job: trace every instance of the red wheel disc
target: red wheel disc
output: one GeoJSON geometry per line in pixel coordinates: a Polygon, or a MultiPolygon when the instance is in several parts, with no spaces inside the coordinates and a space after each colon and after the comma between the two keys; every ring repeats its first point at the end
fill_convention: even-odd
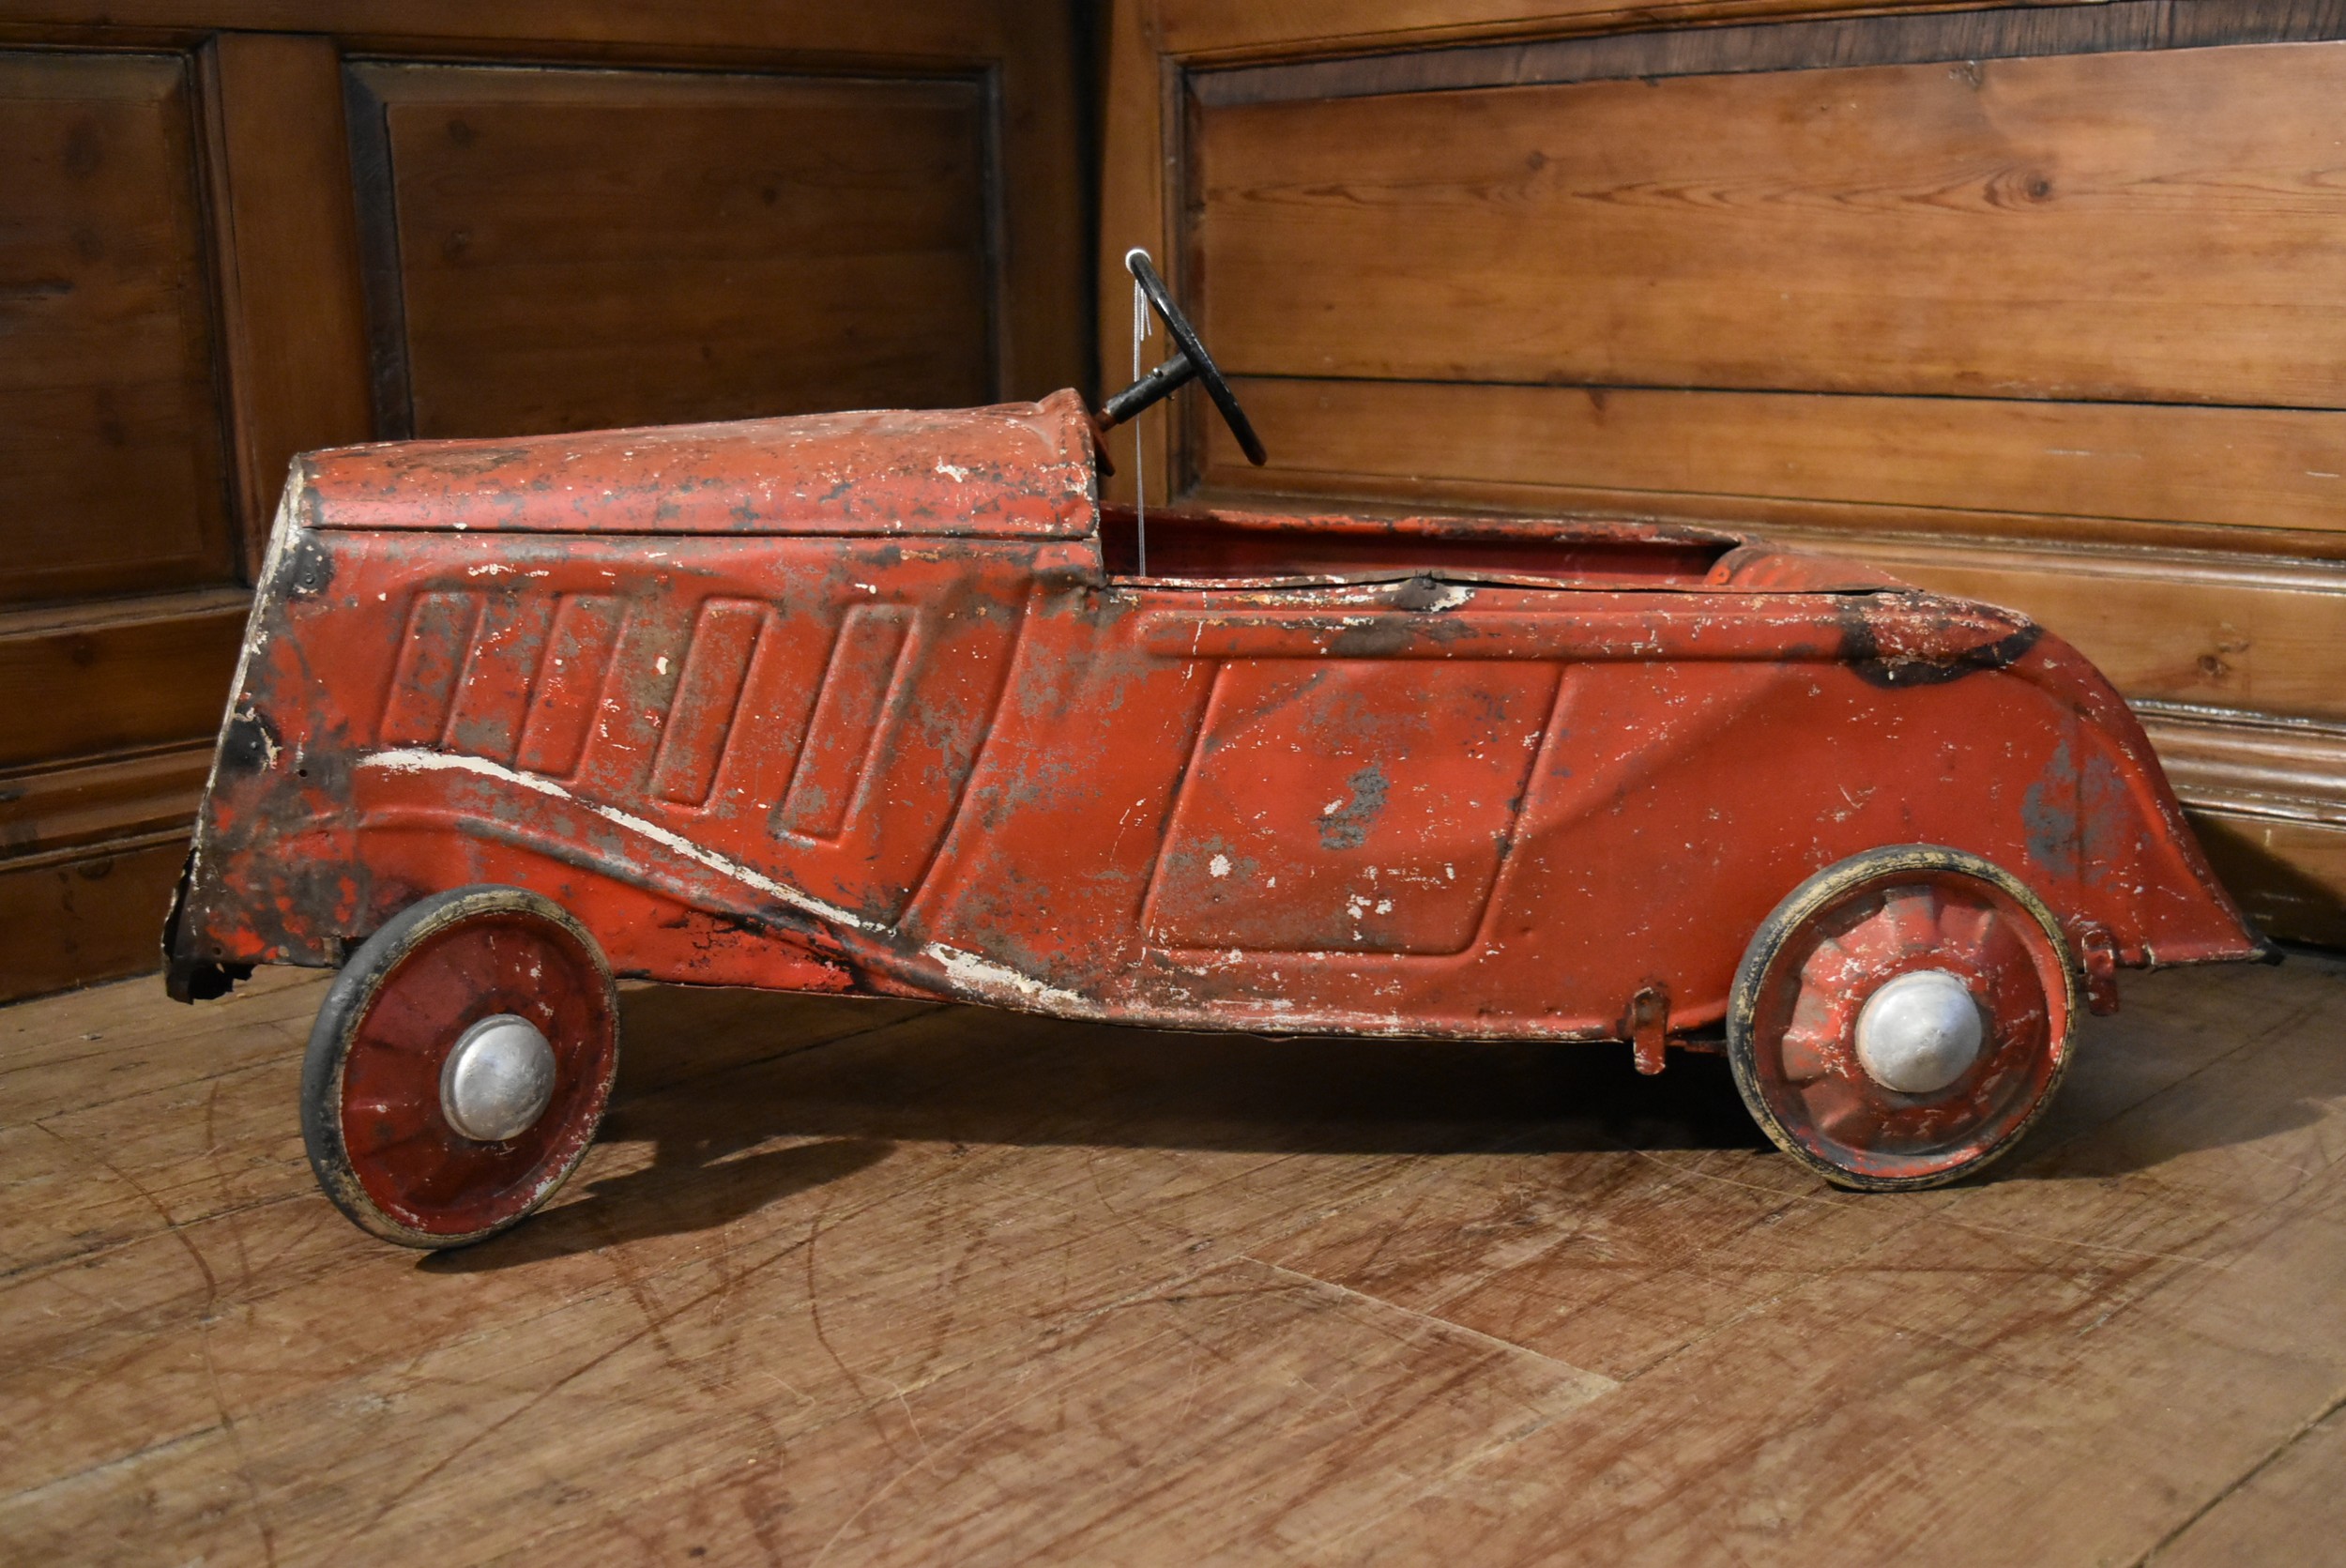
{"type": "Polygon", "coordinates": [[[1738,1063],[1747,1100],[1779,1144],[1837,1179],[1866,1186],[1926,1186],[1958,1176],[2008,1146],[2046,1105],[2065,1067],[2072,1009],[2066,963],[2039,906],[2018,891],[1953,864],[1904,866],[1853,878],[1776,932],[1750,1000],[1746,1053],[1738,1063]],[[1936,970],[1958,980],[1979,1010],[1983,1026],[1976,1058],[1951,1084],[1929,1093],[1905,1093],[1879,1082],[1858,1059],[1858,1021],[1868,1000],[1889,982],[1917,970],[1936,970]]]}
{"type": "Polygon", "coordinates": [[[312,1048],[340,1058],[317,1086],[333,1124],[312,1139],[312,1155],[328,1191],[361,1225],[391,1239],[429,1247],[480,1239],[522,1218],[554,1191],[582,1156],[599,1123],[616,1070],[617,1025],[610,977],[587,937],[549,904],[511,890],[468,890],[404,930],[386,929],[389,951],[356,957],[344,977],[357,979],[351,996],[329,997],[312,1048]],[[541,1032],[556,1060],[553,1092],[542,1113],[524,1130],[502,1141],[480,1142],[458,1133],[442,1109],[442,1074],[450,1052],[471,1026],[502,1013],[520,1017],[541,1032]]]}

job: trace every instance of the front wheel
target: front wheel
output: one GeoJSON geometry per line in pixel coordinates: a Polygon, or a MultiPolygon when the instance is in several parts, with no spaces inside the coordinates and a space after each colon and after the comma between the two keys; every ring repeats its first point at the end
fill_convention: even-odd
{"type": "Polygon", "coordinates": [[[617,1013],[614,977],[594,940],[565,910],[539,893],[484,885],[431,895],[402,912],[361,945],[335,979],[312,1031],[302,1077],[302,1125],[311,1164],[324,1192],[356,1225],[385,1240],[424,1249],[477,1242],[519,1222],[551,1196],[584,1156],[607,1103],[617,1066],[617,1013]]]}
{"type": "Polygon", "coordinates": [[[2021,882],[1990,861],[1949,847],[1916,845],[1871,851],[1824,869],[1794,891],[1760,927],[1739,969],[1729,1006],[1728,1049],[1738,1088],[1754,1119],[1782,1149],[1840,1186],[1877,1191],[1934,1187],[1974,1172],[2010,1149],[2049,1104],[2067,1067],[2076,1001],[2074,972],[2055,918],[2021,882]]]}

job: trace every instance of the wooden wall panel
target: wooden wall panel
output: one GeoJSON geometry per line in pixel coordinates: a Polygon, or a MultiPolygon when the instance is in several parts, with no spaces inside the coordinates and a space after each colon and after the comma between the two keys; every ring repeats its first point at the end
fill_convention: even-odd
{"type": "Polygon", "coordinates": [[[101,618],[90,617],[0,628],[0,707],[10,718],[0,729],[0,769],[28,766],[207,737],[219,730],[245,620],[245,599],[234,592],[126,601],[101,618]]]}
{"type": "MultiPolygon", "coordinates": [[[[2187,407],[2141,403],[1699,391],[1631,387],[1533,387],[1415,380],[1239,376],[1234,383],[1272,455],[1264,478],[1280,486],[1354,480],[1475,481],[1609,492],[2052,516],[2291,531],[2293,548],[2346,552],[2346,413],[2331,410],[2187,407]]],[[[1204,476],[1215,484],[1247,483],[1244,460],[1218,425],[1208,432],[1204,476]]]]}
{"type": "Polygon", "coordinates": [[[168,836],[186,838],[186,801],[203,787],[212,758],[211,743],[204,741],[125,753],[98,761],[20,772],[0,789],[0,851],[53,855],[92,845],[168,836]]]}
{"type": "Polygon", "coordinates": [[[1088,378],[1089,335],[1074,7],[918,0],[892,7],[555,0],[486,8],[465,0],[0,0],[0,470],[10,482],[0,532],[0,1000],[148,967],[230,680],[248,598],[289,459],[299,450],[411,433],[470,435],[886,404],[939,405],[1037,395],[1088,378]]]}
{"type": "Polygon", "coordinates": [[[649,53],[738,61],[745,54],[787,54],[801,62],[852,66],[985,59],[1002,48],[1005,27],[998,7],[970,0],[900,0],[886,6],[829,3],[775,4],[772,0],[699,0],[693,4],[646,4],[644,0],[510,0],[489,7],[476,0],[8,0],[0,11],[0,34],[80,44],[165,38],[184,42],[222,32],[328,36],[375,50],[526,58],[594,55],[640,60],[649,53]]]}
{"type": "Polygon", "coordinates": [[[977,81],[841,82],[654,71],[527,70],[454,66],[363,66],[354,71],[367,182],[362,211],[374,243],[396,251],[375,261],[379,424],[422,435],[513,434],[811,412],[847,406],[946,405],[991,401],[994,389],[984,90],[977,81]]]}
{"type": "Polygon", "coordinates": [[[2346,818],[2308,816],[2295,809],[2282,814],[2246,814],[2219,808],[2190,806],[2186,811],[2220,877],[2232,889],[2249,916],[2269,931],[2298,940],[2334,948],[2346,948],[2346,818]]]}
{"type": "Polygon", "coordinates": [[[1929,3],[1507,7],[1469,0],[1379,0],[1372,7],[1133,0],[1117,12],[1101,277],[1104,372],[1122,370],[1123,249],[1146,243],[1164,260],[1266,438],[1272,465],[1254,470],[1196,408],[1155,422],[1150,493],[1287,497],[1718,522],[1869,558],[1923,585],[2014,604],[2093,655],[2148,716],[2178,785],[2261,918],[2280,934],[2346,940],[2346,8],[2285,0],[1957,8],[1929,3]]]}
{"type": "Polygon", "coordinates": [[[23,994],[29,982],[48,991],[98,982],[155,967],[160,961],[160,911],[166,907],[187,853],[188,836],[184,827],[160,838],[111,843],[100,851],[0,860],[0,952],[7,956],[0,972],[11,994],[23,994]]]}
{"type": "Polygon", "coordinates": [[[1237,105],[1204,112],[1192,153],[1199,209],[1191,254],[1211,288],[1207,337],[1231,370],[1337,375],[2335,407],[2346,394],[2346,282],[2334,262],[2346,191],[2335,179],[2346,42],[1729,75],[1237,105]]]}
{"type": "Polygon", "coordinates": [[[1165,53],[1202,60],[1362,49],[1431,48],[1470,39],[1542,37],[1672,23],[1705,23],[1775,15],[1880,10],[1883,0],[1565,0],[1529,5],[1522,0],[1447,0],[1438,5],[1420,0],[1182,0],[1158,11],[1165,53]]]}
{"type": "Polygon", "coordinates": [[[203,53],[212,109],[216,196],[214,238],[222,285],[226,373],[223,388],[231,411],[237,507],[247,572],[257,571],[291,459],[301,451],[363,441],[373,436],[352,184],[343,126],[342,65],[333,40],[322,37],[230,34],[215,38],[203,53]]]}
{"type": "Polygon", "coordinates": [[[0,507],[0,604],[157,588],[230,577],[233,562],[212,359],[212,298],[200,217],[198,144],[187,62],[176,57],[132,54],[57,56],[0,52],[0,432],[7,499],[0,507]]]}

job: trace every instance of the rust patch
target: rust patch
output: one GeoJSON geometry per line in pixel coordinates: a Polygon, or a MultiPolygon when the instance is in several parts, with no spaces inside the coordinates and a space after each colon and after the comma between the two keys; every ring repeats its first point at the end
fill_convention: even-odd
{"type": "Polygon", "coordinates": [[[1333,809],[1324,811],[1317,826],[1322,847],[1331,850],[1359,849],[1385,806],[1389,782],[1380,765],[1372,762],[1345,780],[1351,798],[1343,803],[1330,802],[1333,809]]]}
{"type": "Polygon", "coordinates": [[[1667,1035],[1670,1002],[1666,985],[1651,984],[1640,989],[1630,1001],[1623,1017],[1622,1031],[1631,1043],[1636,1070],[1643,1075],[1660,1074],[1667,1065],[1667,1035]]]}
{"type": "Polygon", "coordinates": [[[2044,634],[2041,626],[1998,611],[1992,620],[1981,616],[1980,607],[1917,595],[1895,595],[1851,601],[1842,612],[1843,656],[1862,680],[1889,690],[1942,684],[1974,674],[2007,669],[2033,649],[2044,634]],[[2005,629],[2002,635],[1988,636],[2000,622],[2005,629]]]}

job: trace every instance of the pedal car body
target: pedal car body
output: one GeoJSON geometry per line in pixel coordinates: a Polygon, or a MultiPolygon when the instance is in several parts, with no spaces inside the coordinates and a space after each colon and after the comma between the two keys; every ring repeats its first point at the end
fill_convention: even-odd
{"type": "Polygon", "coordinates": [[[2007,1145],[2051,1092],[2081,1002],[2115,1006],[2114,969],[2253,957],[2264,951],[2203,860],[2142,733],[2110,686],[2073,649],[2019,616],[1723,531],[1573,520],[1152,513],[1142,577],[1133,515],[1098,505],[1098,426],[1072,392],[1031,404],[348,449],[298,461],[279,516],[167,949],[177,994],[215,992],[242,965],[343,966],[418,906],[489,888],[573,973],[568,1024],[492,935],[430,970],[409,947],[374,965],[336,1027],[383,1034],[386,995],[437,986],[448,1005],[384,1049],[417,1058],[367,1089],[327,1067],[311,1091],[343,1140],[319,1166],[406,1241],[443,1245],[510,1224],[514,1165],[583,1146],[602,1100],[505,1138],[462,1136],[454,1050],[486,1016],[605,1032],[609,978],[938,998],[1128,1024],[1287,1033],[1633,1042],[1651,1071],[1670,1043],[1729,1048],[1764,1126],[1835,1180],[1891,1187],[1945,1180],[2007,1145]],[[1920,1008],[1874,1057],[1961,1056],[1950,1081],[1863,1055],[1860,1022],[1920,1008]]]}

